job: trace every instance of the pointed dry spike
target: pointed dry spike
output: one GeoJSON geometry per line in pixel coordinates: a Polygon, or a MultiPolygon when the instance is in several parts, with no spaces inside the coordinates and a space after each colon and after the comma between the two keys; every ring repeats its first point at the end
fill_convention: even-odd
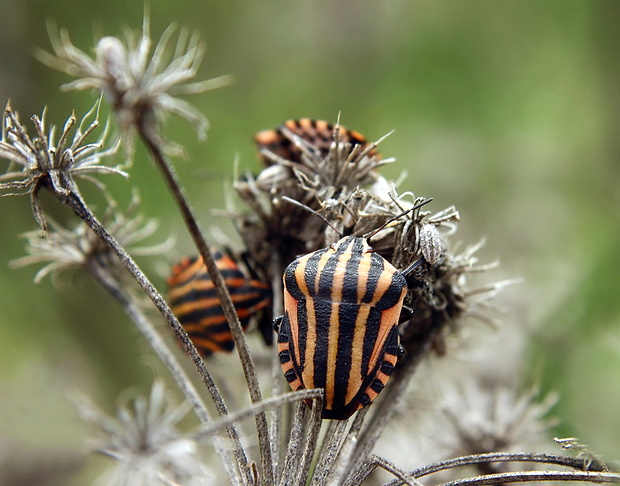
{"type": "Polygon", "coordinates": [[[232,75],[224,75],[199,82],[176,86],[170,88],[170,93],[177,94],[198,94],[233,84],[236,78],[232,75]]]}
{"type": "Polygon", "coordinates": [[[298,148],[299,148],[303,155],[305,155],[310,158],[315,158],[320,156],[320,151],[313,145],[300,136],[291,131],[289,128],[284,125],[280,126],[280,131],[298,148]]]}
{"type": "MultiPolygon", "coordinates": [[[[77,121],[74,110],[71,115],[66,121],[60,136],[56,149],[58,152],[62,152],[64,150],[64,146],[67,139],[70,131],[73,127],[77,121]]],[[[54,137],[50,136],[50,140],[54,137]]],[[[55,128],[53,126],[52,130],[55,128]]]]}
{"type": "Polygon", "coordinates": [[[10,134],[16,137],[16,139],[26,146],[32,153],[36,153],[37,150],[32,141],[20,123],[17,117],[16,112],[10,110],[5,112],[11,124],[7,128],[10,134]]]}
{"type": "Polygon", "coordinates": [[[155,49],[151,57],[151,61],[145,71],[145,77],[150,77],[159,71],[160,66],[164,61],[164,57],[167,46],[172,36],[179,26],[173,22],[165,29],[160,39],[155,47],[155,49]]]}

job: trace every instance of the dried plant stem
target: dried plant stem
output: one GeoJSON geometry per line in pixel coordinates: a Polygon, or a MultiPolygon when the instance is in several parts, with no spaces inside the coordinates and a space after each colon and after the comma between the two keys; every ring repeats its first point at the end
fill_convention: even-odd
{"type": "MultiPolygon", "coordinates": [[[[107,268],[93,259],[87,264],[87,269],[99,284],[104,288],[117,300],[171,374],[174,380],[184,394],[203,425],[209,425],[212,421],[207,408],[191,381],[178,361],[158,332],[136,303],[109,272],[107,268]]],[[[214,446],[223,463],[232,484],[241,484],[241,478],[236,468],[232,467],[228,451],[223,445],[219,437],[215,437],[214,446]]]]}
{"type": "MultiPolygon", "coordinates": [[[[493,462],[524,462],[541,463],[558,465],[586,471],[605,471],[604,466],[599,463],[593,463],[588,459],[584,458],[547,454],[523,453],[490,453],[486,454],[478,454],[465,456],[445,461],[437,462],[412,471],[408,474],[413,477],[418,478],[441,471],[468,465],[476,465],[493,462]]],[[[394,480],[385,486],[398,486],[404,484],[398,480],[394,480]]]]}
{"type": "Polygon", "coordinates": [[[421,483],[417,481],[405,472],[389,461],[384,458],[375,455],[371,455],[371,463],[374,467],[378,466],[391,473],[399,479],[404,484],[411,486],[421,486],[421,483]]]}
{"type": "Polygon", "coordinates": [[[365,407],[355,414],[352,424],[348,431],[338,455],[337,459],[333,467],[334,471],[332,472],[330,485],[340,485],[347,477],[352,459],[354,453],[355,453],[357,441],[360,431],[364,423],[369,407],[365,407]]]}
{"type": "Polygon", "coordinates": [[[312,479],[311,486],[324,486],[330,478],[334,464],[338,456],[349,421],[343,420],[341,421],[332,421],[329,428],[323,443],[320,456],[312,479]]]}
{"type": "MultiPolygon", "coordinates": [[[[162,148],[163,144],[152,123],[148,123],[151,118],[143,116],[139,124],[139,133],[161,171],[178,206],[194,242],[206,266],[207,270],[216,290],[221,306],[229,324],[246,379],[250,396],[253,403],[261,402],[262,396],[255,369],[240,322],[226,286],[221,275],[216,266],[211,250],[207,244],[193,211],[178,179],[162,148]]],[[[261,484],[269,485],[274,483],[271,447],[267,420],[264,413],[258,413],[256,419],[263,475],[259,478],[261,484]]]]}
{"type": "MultiPolygon", "coordinates": [[[[289,441],[285,456],[283,468],[280,477],[279,486],[288,486],[292,483],[291,478],[296,477],[299,470],[299,465],[302,452],[301,444],[303,428],[304,424],[305,412],[307,408],[303,402],[299,402],[296,407],[294,413],[289,441]]],[[[296,482],[292,484],[298,484],[296,482]]]]}
{"type": "Polygon", "coordinates": [[[433,327],[425,334],[424,339],[416,353],[408,357],[388,387],[383,391],[381,399],[374,411],[371,419],[367,424],[354,453],[355,461],[350,470],[351,472],[344,484],[350,486],[361,483],[357,473],[362,470],[368,462],[368,458],[374,446],[392,417],[400,399],[404,394],[409,383],[422,357],[426,354],[426,350],[436,332],[439,327],[433,327]]]}
{"type": "Polygon", "coordinates": [[[316,449],[316,445],[319,437],[322,421],[321,417],[323,405],[323,394],[324,390],[321,389],[321,396],[314,403],[310,413],[306,443],[302,457],[297,480],[294,484],[300,486],[306,484],[312,461],[316,449]]]}
{"type": "Polygon", "coordinates": [[[439,486],[476,486],[493,485],[507,483],[539,481],[575,481],[605,483],[620,483],[620,473],[598,472],[566,471],[526,471],[520,472],[500,473],[483,475],[470,478],[456,480],[440,484],[439,486]]]}
{"type": "MultiPolygon", "coordinates": [[[[283,272],[280,255],[274,252],[270,264],[271,266],[269,274],[273,276],[271,280],[272,296],[272,316],[279,316],[283,314],[283,284],[281,276],[283,272]]],[[[280,436],[283,423],[283,407],[279,407],[271,411],[271,424],[270,432],[272,439],[272,452],[273,456],[274,478],[282,477],[282,468],[280,458],[280,436]]],[[[272,358],[271,362],[272,382],[272,395],[274,396],[282,394],[282,372],[279,355],[275,352],[271,354],[272,358]]]]}
{"type": "MultiPolygon", "coordinates": [[[[220,415],[227,415],[228,411],[224,401],[201,357],[185,331],[160,294],[125,250],[97,219],[83,201],[76,188],[65,193],[51,190],[55,197],[72,209],[77,216],[88,225],[119,259],[122,264],[137,282],[172,328],[197,369],[201,378],[212,398],[217,410],[220,415]]],[[[235,457],[240,470],[245,472],[242,476],[245,482],[251,482],[247,458],[240,441],[238,433],[235,427],[232,425],[226,429],[233,444],[235,457]]]]}
{"type": "Polygon", "coordinates": [[[263,400],[259,403],[253,404],[244,409],[221,418],[216,422],[208,425],[194,435],[195,439],[199,439],[219,432],[227,427],[231,424],[274,408],[283,406],[283,405],[303,400],[309,400],[318,401],[322,399],[323,389],[310,389],[308,390],[301,390],[263,400]]]}

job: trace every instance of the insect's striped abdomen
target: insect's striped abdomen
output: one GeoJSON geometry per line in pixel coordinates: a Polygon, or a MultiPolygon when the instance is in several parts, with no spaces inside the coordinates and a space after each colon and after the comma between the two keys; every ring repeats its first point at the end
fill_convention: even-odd
{"type": "MultiPolygon", "coordinates": [[[[168,299],[171,309],[190,336],[195,346],[205,355],[218,351],[231,351],[235,344],[214,286],[208,274],[201,258],[184,258],[179,264],[175,265],[168,281],[169,288],[168,299]]],[[[269,286],[258,280],[247,277],[239,268],[237,264],[230,256],[217,251],[214,255],[215,260],[229,292],[243,328],[247,328],[251,317],[270,303],[270,295],[269,286]]]]}
{"type": "MultiPolygon", "coordinates": [[[[327,121],[305,118],[288,120],[275,129],[261,131],[255,135],[255,142],[260,149],[266,149],[278,156],[290,161],[300,162],[302,158],[302,153],[299,147],[282,131],[284,127],[307,142],[323,156],[327,155],[331,146],[334,142],[335,126],[327,121]]],[[[356,145],[368,146],[369,144],[363,135],[356,131],[340,126],[339,137],[341,142],[356,145]]],[[[263,160],[268,166],[272,163],[269,159],[263,156],[263,160]]],[[[368,154],[378,156],[375,148],[368,154]]]]}
{"type": "Polygon", "coordinates": [[[282,366],[293,388],[325,388],[324,418],[344,419],[375,398],[389,378],[390,371],[382,372],[395,365],[398,346],[398,335],[396,329],[406,289],[406,280],[391,264],[373,252],[363,238],[346,237],[331,247],[299,258],[287,268],[284,275],[285,295],[285,313],[278,340],[282,366]]]}

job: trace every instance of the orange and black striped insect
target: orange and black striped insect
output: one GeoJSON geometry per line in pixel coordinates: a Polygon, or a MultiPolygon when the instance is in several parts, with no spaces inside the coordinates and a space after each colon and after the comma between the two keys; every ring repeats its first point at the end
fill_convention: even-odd
{"type": "MultiPolygon", "coordinates": [[[[281,365],[286,379],[293,390],[323,388],[325,392],[322,418],[345,420],[359,409],[370,404],[385,387],[401,353],[399,341],[398,326],[408,285],[406,277],[424,260],[420,259],[401,272],[371,248],[368,240],[383,227],[366,237],[345,236],[333,245],[298,258],[284,270],[284,315],[274,321],[278,335],[278,348],[281,365]]],[[[427,199],[410,210],[416,209],[431,201],[427,199]]]]}
{"type": "MultiPolygon", "coordinates": [[[[321,156],[326,156],[334,140],[336,126],[326,121],[306,118],[288,120],[275,129],[261,131],[255,135],[255,142],[260,150],[265,149],[284,159],[295,162],[301,162],[301,150],[284,131],[288,130],[308,143],[308,145],[318,149],[321,156]]],[[[363,135],[356,131],[347,129],[339,124],[339,140],[343,143],[350,143],[354,145],[361,145],[365,148],[370,145],[363,135]]],[[[261,155],[263,161],[267,166],[272,164],[268,157],[261,155]]],[[[374,149],[368,153],[376,156],[378,152],[374,149]]]]}
{"type": "MultiPolygon", "coordinates": [[[[234,341],[227,321],[222,310],[218,296],[201,257],[186,258],[173,267],[168,283],[169,287],[168,298],[171,309],[199,351],[206,356],[219,351],[231,351],[234,347],[234,341]]],[[[215,251],[214,256],[217,267],[221,273],[227,287],[243,328],[247,329],[252,317],[271,303],[271,294],[269,286],[256,278],[247,276],[240,268],[236,260],[229,254],[215,251]]]]}

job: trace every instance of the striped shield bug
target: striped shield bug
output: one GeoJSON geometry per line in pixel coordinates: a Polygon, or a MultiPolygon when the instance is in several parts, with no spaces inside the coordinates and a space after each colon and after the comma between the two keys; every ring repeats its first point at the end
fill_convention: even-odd
{"type": "MultiPolygon", "coordinates": [[[[336,126],[326,121],[306,118],[288,120],[275,129],[261,131],[255,135],[255,143],[261,151],[265,149],[284,159],[295,162],[300,162],[302,152],[299,147],[286,132],[287,131],[298,137],[320,152],[321,156],[326,156],[334,140],[336,126]]],[[[344,143],[366,147],[370,145],[363,135],[358,132],[339,125],[339,140],[344,143]]],[[[268,157],[261,154],[261,158],[266,165],[272,164],[268,157]]],[[[368,154],[378,156],[374,148],[368,154]]]]}
{"type": "MultiPolygon", "coordinates": [[[[169,288],[168,299],[172,311],[177,317],[198,350],[206,356],[218,351],[231,351],[234,347],[234,341],[229,326],[219,302],[219,298],[201,257],[189,258],[185,257],[178,264],[174,265],[168,281],[169,288]]],[[[215,251],[214,256],[217,268],[221,273],[244,330],[248,327],[252,317],[271,303],[270,287],[256,278],[245,274],[232,254],[215,251]]]]}
{"type": "MultiPolygon", "coordinates": [[[[322,418],[344,420],[361,408],[370,404],[384,388],[392,373],[401,352],[399,341],[398,326],[408,285],[406,277],[424,260],[419,259],[401,272],[372,249],[368,240],[405,212],[365,237],[347,236],[330,246],[297,258],[284,270],[284,315],[276,320],[274,325],[278,334],[278,352],[285,378],[293,390],[323,388],[325,392],[322,418]]],[[[413,206],[408,212],[427,204],[430,199],[413,206]]]]}

